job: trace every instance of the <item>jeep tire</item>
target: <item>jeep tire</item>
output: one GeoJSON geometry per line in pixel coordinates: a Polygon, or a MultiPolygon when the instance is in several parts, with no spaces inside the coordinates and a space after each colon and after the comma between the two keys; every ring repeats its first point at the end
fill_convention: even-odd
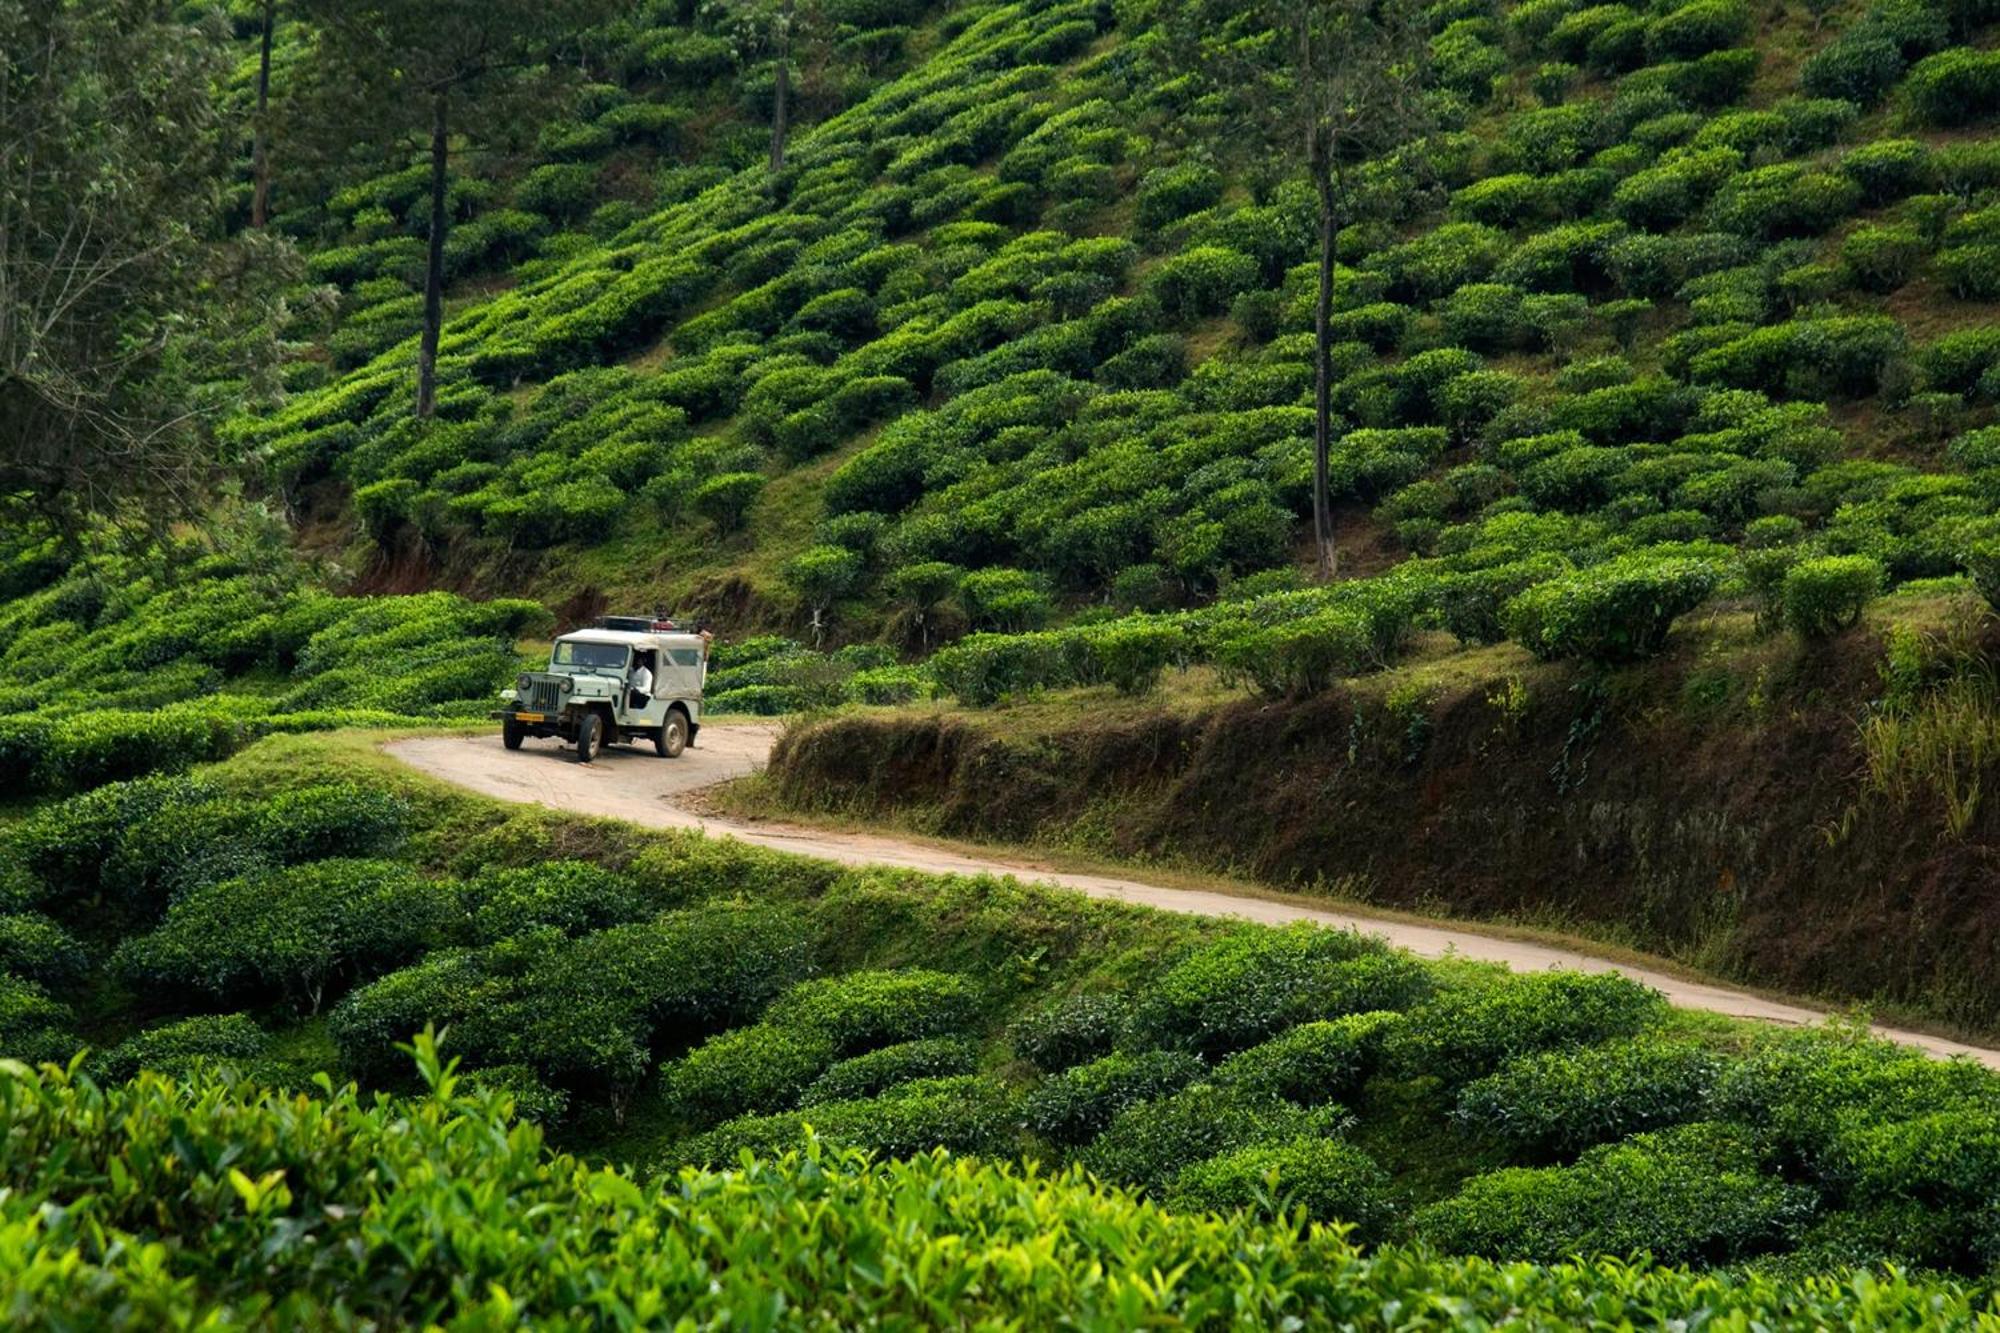
{"type": "Polygon", "coordinates": [[[580,717],[577,724],[577,744],[576,763],[589,764],[603,750],[603,739],[602,720],[595,711],[585,711],[580,717]]]}
{"type": "Polygon", "coordinates": [[[662,725],[654,734],[656,753],[663,758],[675,758],[680,756],[686,746],[688,725],[686,714],[676,708],[669,710],[662,725]]]}
{"type": "Polygon", "coordinates": [[[502,736],[504,747],[510,751],[520,750],[525,735],[525,731],[522,724],[511,716],[503,719],[502,736]]]}

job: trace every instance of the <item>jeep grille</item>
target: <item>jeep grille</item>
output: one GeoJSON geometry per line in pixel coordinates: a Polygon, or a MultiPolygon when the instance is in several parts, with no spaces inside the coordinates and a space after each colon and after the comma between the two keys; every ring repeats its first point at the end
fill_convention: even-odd
{"type": "Polygon", "coordinates": [[[518,707],[523,711],[538,712],[549,714],[559,711],[559,686],[556,678],[538,675],[530,677],[529,689],[520,696],[518,707]]]}

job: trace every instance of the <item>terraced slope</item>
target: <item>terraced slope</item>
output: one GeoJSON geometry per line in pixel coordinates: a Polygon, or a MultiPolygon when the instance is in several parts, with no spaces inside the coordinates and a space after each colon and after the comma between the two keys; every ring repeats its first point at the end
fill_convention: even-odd
{"type": "MultiPolygon", "coordinates": [[[[956,6],[911,37],[912,67],[801,138],[780,178],[750,168],[618,230],[555,236],[496,295],[465,294],[448,327],[441,418],[412,420],[408,345],[397,345],[235,433],[297,495],[332,477],[380,555],[555,596],[586,585],[922,651],[964,628],[1015,631],[1082,615],[1175,610],[1289,587],[1307,493],[1311,202],[1302,180],[1241,180],[1196,148],[1200,88],[1158,80],[1147,4],[956,6]]],[[[1835,629],[1880,584],[1950,575],[1990,535],[2000,332],[1993,329],[2000,58],[1986,55],[1993,6],[1880,0],[1823,17],[1767,0],[1640,6],[1446,0],[1431,10],[1441,128],[1403,161],[1371,163],[1372,215],[1339,239],[1336,468],[1350,572],[1395,574],[1226,617],[1079,652],[1071,676],[1118,676],[1117,657],[1230,660],[1227,641],[1284,621],[1310,624],[1236,657],[1269,663],[1274,688],[1303,688],[1394,656],[1413,621],[1477,642],[1510,634],[1551,655],[1628,655],[1656,648],[1673,614],[1717,592],[1766,595],[1775,619],[1792,565],[1813,562],[1793,583],[1800,626],[1835,629]],[[1591,618],[1636,597],[1657,614],[1607,628],[1591,618]]]]}

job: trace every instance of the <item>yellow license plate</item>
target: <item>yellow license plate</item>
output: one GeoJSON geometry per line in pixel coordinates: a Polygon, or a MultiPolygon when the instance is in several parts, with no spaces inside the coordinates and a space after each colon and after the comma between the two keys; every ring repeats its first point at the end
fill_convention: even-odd
{"type": "Polygon", "coordinates": [[[541,722],[546,720],[545,714],[537,712],[515,712],[514,717],[515,721],[528,722],[541,722]]]}

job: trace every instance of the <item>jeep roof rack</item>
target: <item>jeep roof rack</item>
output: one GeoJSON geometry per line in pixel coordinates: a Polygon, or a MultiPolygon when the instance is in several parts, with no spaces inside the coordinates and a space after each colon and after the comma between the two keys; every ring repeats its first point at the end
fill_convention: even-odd
{"type": "Polygon", "coordinates": [[[621,615],[605,615],[598,617],[595,628],[608,630],[641,633],[661,631],[675,631],[684,628],[677,621],[662,611],[649,616],[621,615]]]}

